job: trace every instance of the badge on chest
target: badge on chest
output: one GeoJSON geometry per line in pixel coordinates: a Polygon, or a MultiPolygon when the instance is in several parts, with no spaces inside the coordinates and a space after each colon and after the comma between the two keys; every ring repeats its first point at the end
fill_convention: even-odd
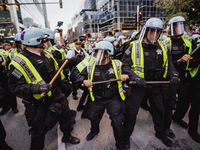
{"type": "Polygon", "coordinates": [[[161,49],[157,49],[156,51],[157,55],[162,55],[162,50],[161,49]]]}

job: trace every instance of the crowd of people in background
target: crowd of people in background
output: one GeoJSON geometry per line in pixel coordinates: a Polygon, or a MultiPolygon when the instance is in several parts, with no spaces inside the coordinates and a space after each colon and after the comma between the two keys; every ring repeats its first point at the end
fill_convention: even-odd
{"type": "MultiPolygon", "coordinates": [[[[153,120],[155,132],[155,137],[159,139],[168,147],[173,147],[172,139],[177,138],[173,131],[170,127],[172,120],[183,128],[188,129],[188,133],[194,141],[200,143],[200,136],[198,132],[198,125],[200,110],[200,73],[199,69],[200,65],[200,55],[199,51],[192,51],[200,46],[200,26],[196,24],[189,27],[185,25],[185,19],[181,16],[176,16],[169,20],[167,29],[163,29],[163,21],[158,18],[149,18],[140,32],[135,31],[129,38],[122,35],[116,37],[110,36],[100,39],[89,39],[84,36],[80,36],[75,39],[63,39],[62,31],[47,29],[29,28],[16,35],[15,42],[5,41],[0,52],[0,86],[1,90],[0,96],[1,110],[0,115],[4,115],[11,109],[14,114],[18,113],[16,100],[16,96],[22,99],[25,108],[25,114],[31,136],[30,150],[41,150],[44,148],[45,134],[50,130],[59,122],[61,131],[63,132],[62,143],[80,144],[79,138],[73,136],[71,133],[75,124],[76,111],[69,108],[68,97],[71,93],[74,100],[78,100],[77,91],[80,88],[83,92],[77,110],[82,112],[81,118],[88,118],[91,124],[91,128],[86,138],[87,142],[91,140],[100,132],[99,124],[106,109],[110,117],[117,150],[127,149],[131,148],[130,137],[133,133],[139,108],[141,107],[151,112],[153,120]],[[185,122],[183,119],[189,109],[189,123],[185,122]],[[55,42],[55,33],[60,33],[60,42],[55,42]],[[63,68],[54,81],[51,80],[59,70],[59,68],[63,68]]],[[[0,144],[5,149],[11,149],[5,141],[5,131],[0,120],[0,130],[3,134],[0,133],[0,144]]]]}

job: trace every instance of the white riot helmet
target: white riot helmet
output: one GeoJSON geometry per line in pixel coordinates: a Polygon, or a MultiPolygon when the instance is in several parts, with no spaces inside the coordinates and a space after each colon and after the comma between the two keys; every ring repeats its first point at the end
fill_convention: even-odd
{"type": "Polygon", "coordinates": [[[28,46],[32,46],[32,47],[42,44],[40,43],[44,43],[46,42],[46,38],[47,38],[43,31],[42,30],[37,28],[29,28],[25,30],[21,33],[21,38],[22,44],[28,46]]]}
{"type": "Polygon", "coordinates": [[[45,44],[46,48],[52,47],[52,44],[53,46],[56,42],[55,35],[53,31],[54,30],[52,30],[48,28],[43,28],[42,30],[45,34],[46,35],[48,36],[49,42],[48,42],[45,44]]]}
{"type": "Polygon", "coordinates": [[[144,41],[145,41],[145,43],[151,44],[155,44],[161,35],[162,34],[163,26],[163,21],[158,18],[153,18],[155,17],[151,18],[148,20],[147,21],[142,30],[140,35],[139,40],[144,41]]]}
{"type": "Polygon", "coordinates": [[[110,36],[107,36],[107,37],[103,39],[103,41],[107,41],[113,43],[115,40],[115,38],[110,36]]]}
{"type": "Polygon", "coordinates": [[[107,59],[111,56],[109,55],[114,55],[114,47],[110,42],[106,41],[101,41],[99,42],[98,42],[95,48],[96,49],[93,49],[91,56],[91,58],[95,57],[96,61],[96,65],[100,65],[107,64],[110,60],[111,59],[107,59]]]}
{"type": "Polygon", "coordinates": [[[190,35],[190,32],[189,27],[184,18],[185,17],[180,16],[176,16],[169,20],[167,29],[169,37],[170,36],[180,36],[185,34],[185,33],[190,35]]]}
{"type": "Polygon", "coordinates": [[[122,45],[125,41],[125,37],[122,35],[120,36],[119,36],[117,40],[118,40],[119,43],[121,39],[122,45]]]}
{"type": "Polygon", "coordinates": [[[19,42],[21,42],[21,33],[17,33],[14,39],[14,41],[19,42]]]}

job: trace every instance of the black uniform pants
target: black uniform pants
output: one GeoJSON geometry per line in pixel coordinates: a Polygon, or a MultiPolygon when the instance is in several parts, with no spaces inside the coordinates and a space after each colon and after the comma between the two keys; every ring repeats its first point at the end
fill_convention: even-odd
{"type": "Polygon", "coordinates": [[[149,100],[151,109],[151,113],[153,118],[154,126],[155,130],[160,134],[163,134],[164,132],[164,109],[162,95],[161,91],[161,87],[158,85],[147,85],[147,86],[145,89],[144,87],[132,86],[130,90],[130,95],[127,99],[125,104],[126,112],[124,125],[125,129],[125,140],[128,140],[133,132],[136,121],[136,117],[138,113],[139,108],[143,99],[146,93],[147,94],[149,95],[149,100]]]}
{"type": "Polygon", "coordinates": [[[172,89],[173,91],[172,91],[173,95],[172,96],[172,100],[173,98],[175,102],[176,100],[176,93],[178,94],[178,101],[176,107],[175,112],[172,117],[173,119],[174,120],[179,121],[183,119],[189,108],[190,103],[190,99],[188,97],[188,84],[187,79],[183,78],[182,80],[181,78],[181,83],[173,88],[172,89]],[[174,91],[175,91],[176,91],[175,93],[174,91]]]}
{"type": "Polygon", "coordinates": [[[124,128],[123,124],[124,120],[123,109],[122,102],[120,97],[115,97],[117,98],[111,98],[93,101],[90,101],[89,108],[89,112],[88,116],[91,121],[91,132],[98,132],[99,130],[99,124],[101,120],[105,110],[106,108],[109,115],[111,120],[111,124],[113,128],[114,136],[116,141],[116,145],[118,148],[122,148],[123,146],[122,139],[123,141],[124,135],[124,128]]]}
{"type": "Polygon", "coordinates": [[[198,124],[200,112],[200,89],[199,85],[195,86],[196,85],[190,85],[189,88],[190,86],[189,90],[190,89],[189,93],[191,101],[191,107],[189,113],[189,130],[196,132],[199,130],[197,130],[198,128],[198,124]]]}
{"type": "Polygon", "coordinates": [[[5,150],[9,148],[9,147],[5,141],[6,135],[6,133],[2,123],[0,119],[0,146],[1,148],[0,149],[5,150]]]}
{"type": "Polygon", "coordinates": [[[81,98],[80,99],[79,105],[82,106],[85,101],[87,96],[89,93],[88,89],[84,89],[84,91],[81,98]]]}
{"type": "Polygon", "coordinates": [[[77,95],[77,87],[74,83],[73,86],[73,91],[72,95],[75,96],[77,95]]]}
{"type": "Polygon", "coordinates": [[[0,83],[0,97],[1,105],[3,109],[7,109],[9,107],[13,109],[17,108],[17,104],[16,97],[13,93],[11,93],[8,87],[8,84],[6,83],[0,83]]]}
{"type": "Polygon", "coordinates": [[[30,128],[31,138],[31,150],[42,150],[44,147],[45,133],[46,135],[47,131],[53,128],[57,122],[59,122],[61,130],[66,137],[70,137],[70,134],[72,130],[71,123],[71,112],[68,105],[68,101],[64,94],[62,93],[58,94],[60,95],[56,94],[55,97],[52,96],[53,99],[56,98],[56,101],[52,102],[54,103],[49,104],[50,98],[47,98],[44,103],[40,100],[37,103],[35,107],[35,114],[33,118],[31,120],[31,115],[27,114],[28,110],[25,111],[26,116],[29,126],[32,126],[31,130],[30,128]]]}
{"type": "Polygon", "coordinates": [[[171,86],[170,84],[162,84],[164,85],[160,85],[162,89],[163,102],[164,106],[164,129],[169,129],[172,121],[172,110],[176,108],[175,107],[176,101],[175,100],[171,98],[173,94],[174,96],[176,92],[177,91],[171,89],[175,86],[171,86]]]}

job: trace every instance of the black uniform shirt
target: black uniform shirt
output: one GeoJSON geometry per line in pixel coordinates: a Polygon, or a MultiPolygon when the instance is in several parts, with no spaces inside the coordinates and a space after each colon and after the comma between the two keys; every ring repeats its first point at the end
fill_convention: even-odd
{"type": "MultiPolygon", "coordinates": [[[[144,43],[142,43],[144,54],[144,76],[146,80],[159,80],[163,77],[159,78],[157,78],[155,73],[152,76],[151,73],[156,71],[154,70],[159,69],[157,70],[162,69],[163,61],[163,53],[161,48],[158,44],[154,45],[148,45],[144,43]]],[[[132,44],[125,53],[124,58],[122,69],[123,70],[123,74],[127,74],[129,75],[129,79],[130,81],[134,81],[134,80],[139,77],[132,71],[131,67],[133,64],[131,57],[132,48],[132,44]]],[[[171,61],[171,56],[168,52],[168,75],[170,76],[174,74],[178,74],[171,61]]]]}
{"type": "Polygon", "coordinates": [[[172,42],[171,55],[172,53],[172,61],[175,67],[179,73],[181,78],[184,78],[186,73],[186,61],[184,64],[184,62],[178,65],[177,64],[177,60],[181,58],[182,58],[183,55],[188,54],[188,50],[190,49],[186,48],[185,49],[185,44],[183,40],[181,39],[183,38],[177,39],[171,38],[172,42]]]}
{"type": "MultiPolygon", "coordinates": [[[[111,83],[100,84],[94,85],[92,89],[93,89],[94,96],[100,98],[100,99],[103,98],[113,97],[119,96],[118,88],[117,86],[117,82],[109,82],[111,83]]],[[[96,65],[94,72],[93,81],[93,82],[102,81],[113,79],[115,79],[116,78],[114,72],[114,70],[110,61],[108,64],[104,65],[96,65]]],[[[82,82],[83,84],[83,80],[88,80],[88,75],[87,68],[85,68],[77,77],[77,83],[79,83],[79,87],[82,82]]]]}
{"type": "MultiPolygon", "coordinates": [[[[12,93],[21,98],[27,100],[34,100],[33,95],[34,94],[40,94],[38,90],[39,89],[39,85],[37,84],[27,84],[27,83],[24,77],[21,72],[17,70],[14,66],[11,66],[11,68],[9,72],[9,82],[8,80],[9,87],[12,93]]],[[[55,74],[56,73],[53,59],[50,57],[45,56],[44,52],[41,52],[41,56],[40,56],[29,51],[25,49],[24,48],[21,54],[28,58],[40,75],[46,83],[49,83],[55,74]]],[[[51,89],[52,93],[53,93],[60,84],[60,78],[59,76],[53,84],[53,88],[51,89]]],[[[70,60],[69,62],[66,66],[67,68],[67,65],[71,65],[71,64],[70,60]]]]}

